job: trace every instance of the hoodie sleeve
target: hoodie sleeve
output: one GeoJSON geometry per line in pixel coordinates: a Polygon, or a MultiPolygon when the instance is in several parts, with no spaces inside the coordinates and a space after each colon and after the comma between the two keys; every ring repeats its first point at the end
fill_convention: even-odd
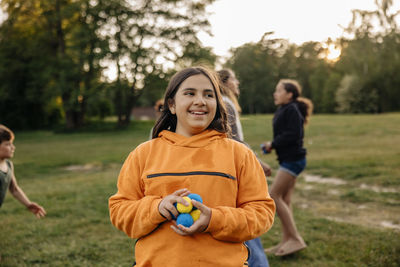
{"type": "Polygon", "coordinates": [[[275,209],[275,204],[273,200],[269,195],[265,176],[259,163],[255,155],[251,150],[247,150],[247,154],[242,162],[238,179],[237,208],[223,206],[217,207],[212,209],[212,216],[207,230],[215,239],[233,242],[241,242],[256,238],[270,229],[274,221],[275,209]]]}
{"type": "Polygon", "coordinates": [[[117,228],[125,233],[132,238],[139,238],[150,233],[152,231],[162,222],[166,220],[158,211],[158,206],[161,200],[161,196],[145,196],[143,188],[144,188],[141,178],[141,173],[143,168],[140,163],[140,159],[137,148],[128,157],[124,163],[119,175],[117,184],[118,190],[116,194],[110,197],[109,202],[109,209],[111,222],[117,228]]]}

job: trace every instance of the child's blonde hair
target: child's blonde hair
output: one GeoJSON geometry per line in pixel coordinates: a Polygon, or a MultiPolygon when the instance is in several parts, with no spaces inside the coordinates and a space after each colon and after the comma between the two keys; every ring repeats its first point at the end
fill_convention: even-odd
{"type": "Polygon", "coordinates": [[[238,102],[238,100],[233,91],[229,88],[228,87],[227,83],[229,79],[232,75],[233,71],[229,69],[222,69],[217,72],[219,77],[221,93],[226,96],[232,101],[235,106],[236,109],[240,114],[242,110],[238,102]]]}

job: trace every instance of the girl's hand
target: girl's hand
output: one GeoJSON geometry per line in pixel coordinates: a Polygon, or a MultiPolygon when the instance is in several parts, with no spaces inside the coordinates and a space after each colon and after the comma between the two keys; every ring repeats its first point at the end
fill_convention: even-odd
{"type": "Polygon", "coordinates": [[[188,205],[190,203],[188,203],[181,197],[186,196],[191,192],[187,189],[180,189],[169,195],[163,198],[158,207],[159,213],[168,220],[172,220],[178,216],[179,214],[174,205],[174,203],[178,202],[184,205],[188,205]]]}
{"type": "Polygon", "coordinates": [[[194,222],[194,224],[188,228],[183,226],[184,225],[176,225],[176,223],[170,227],[177,233],[184,236],[191,235],[204,232],[207,228],[209,224],[211,218],[212,210],[208,207],[201,203],[192,199],[192,203],[194,207],[198,208],[201,212],[201,214],[198,220],[194,222]]]}
{"type": "Polygon", "coordinates": [[[45,217],[46,213],[45,209],[41,206],[34,202],[30,202],[32,203],[27,206],[27,207],[32,213],[36,215],[37,218],[40,218],[45,217]]]}
{"type": "Polygon", "coordinates": [[[260,163],[264,172],[265,176],[269,177],[270,175],[271,177],[272,172],[271,168],[267,163],[260,161],[260,163]]]}
{"type": "Polygon", "coordinates": [[[265,147],[268,152],[271,152],[272,148],[272,144],[269,140],[268,142],[264,142],[265,147]]]}

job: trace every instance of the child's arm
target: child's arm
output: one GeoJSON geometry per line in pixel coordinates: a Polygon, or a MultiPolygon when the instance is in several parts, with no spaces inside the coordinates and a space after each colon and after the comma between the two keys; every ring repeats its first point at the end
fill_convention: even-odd
{"type": "Polygon", "coordinates": [[[118,178],[118,192],[109,198],[109,211],[111,221],[115,227],[124,232],[132,238],[139,238],[150,233],[152,231],[161,223],[167,220],[166,218],[161,215],[158,208],[162,199],[161,196],[149,195],[145,195],[143,182],[141,179],[141,173],[143,167],[139,160],[146,157],[139,154],[138,149],[137,149],[130,154],[124,163],[118,178]]]}
{"type": "Polygon", "coordinates": [[[44,217],[46,214],[46,212],[43,207],[34,202],[31,202],[24,192],[19,186],[17,182],[15,177],[13,165],[12,166],[12,181],[11,179],[9,190],[12,195],[20,202],[30,210],[38,218],[44,217]]]}
{"type": "Polygon", "coordinates": [[[272,172],[272,170],[270,166],[266,163],[259,159],[258,160],[264,172],[265,176],[271,176],[272,172]]]}

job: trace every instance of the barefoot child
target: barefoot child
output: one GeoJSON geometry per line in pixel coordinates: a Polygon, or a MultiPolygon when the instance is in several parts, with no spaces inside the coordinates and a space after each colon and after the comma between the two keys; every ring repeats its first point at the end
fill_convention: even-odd
{"type": "Polygon", "coordinates": [[[301,88],[297,81],[291,80],[280,80],[277,85],[274,94],[274,99],[275,105],[279,106],[273,118],[273,141],[264,144],[268,152],[275,148],[280,166],[272,185],[270,192],[272,197],[275,201],[278,215],[281,221],[283,234],[282,240],[277,246],[264,250],[268,253],[271,253],[277,256],[283,256],[291,254],[306,248],[306,244],[300,235],[296,227],[292,211],[290,206],[290,202],[296,181],[296,177],[303,171],[306,165],[306,151],[303,147],[304,129],[304,124],[307,123],[312,112],[312,102],[308,99],[301,97],[301,88]]]}
{"type": "Polygon", "coordinates": [[[45,216],[46,212],[43,207],[34,202],[31,202],[20,187],[18,186],[14,172],[14,167],[12,163],[9,159],[12,158],[15,150],[15,147],[13,143],[14,139],[14,135],[12,131],[3,125],[0,125],[0,207],[1,207],[5,197],[7,191],[8,189],[14,198],[15,198],[25,206],[26,206],[29,211],[36,215],[37,219],[45,216]]]}
{"type": "Polygon", "coordinates": [[[132,238],[138,239],[135,245],[135,254],[136,266],[151,266],[155,267],[170,266],[178,267],[189,266],[213,267],[218,266],[233,267],[244,266],[249,253],[243,241],[255,238],[265,232],[272,226],[275,209],[274,202],[269,196],[264,173],[253,152],[244,145],[229,138],[225,109],[215,75],[206,69],[199,67],[185,68],[173,76],[166,90],[162,113],[153,130],[153,139],[138,146],[127,158],[121,170],[118,180],[118,192],[109,199],[110,218],[113,224],[132,238]],[[200,217],[191,227],[176,224],[173,218],[179,215],[173,203],[177,202],[187,205],[183,197],[191,193],[199,194],[204,202],[192,201],[194,206],[201,211],[200,217]]]}

